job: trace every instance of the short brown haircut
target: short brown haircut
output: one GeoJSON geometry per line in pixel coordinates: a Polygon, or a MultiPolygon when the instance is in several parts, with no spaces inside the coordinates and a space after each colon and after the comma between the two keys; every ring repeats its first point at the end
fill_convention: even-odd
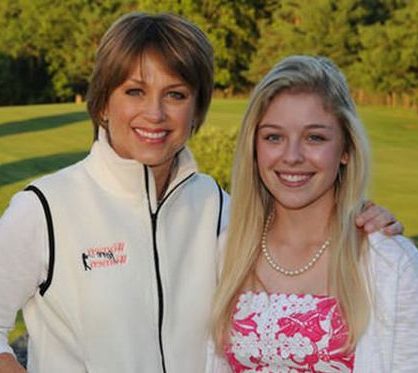
{"type": "Polygon", "coordinates": [[[103,37],[96,53],[96,61],[87,96],[87,108],[93,122],[95,139],[97,138],[99,126],[104,124],[103,114],[111,93],[127,79],[129,75],[139,62],[144,53],[151,50],[160,54],[166,63],[168,70],[180,77],[196,93],[196,116],[194,126],[194,132],[198,131],[204,120],[211,100],[213,85],[213,49],[204,33],[195,25],[176,15],[164,13],[156,14],[139,13],[133,12],[125,15],[118,19],[108,30],[103,37]]]}

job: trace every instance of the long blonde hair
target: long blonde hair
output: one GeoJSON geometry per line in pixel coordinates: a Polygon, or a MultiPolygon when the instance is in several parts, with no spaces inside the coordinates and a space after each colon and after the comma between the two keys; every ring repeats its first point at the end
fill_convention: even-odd
{"type": "Polygon", "coordinates": [[[337,297],[349,328],[348,348],[353,348],[366,328],[368,320],[370,304],[368,294],[368,283],[362,263],[367,247],[367,242],[364,235],[356,229],[355,217],[361,210],[365,195],[369,170],[369,150],[365,131],[359,119],[344,76],[331,61],[323,57],[291,56],[278,63],[260,82],[254,89],[246,112],[238,139],[232,176],[231,200],[231,216],[220,283],[215,296],[213,312],[213,333],[217,348],[220,352],[230,326],[231,316],[237,295],[242,288],[260,253],[259,244],[265,220],[274,206],[274,198],[262,183],[256,163],[255,135],[258,124],[273,98],[283,92],[302,92],[318,94],[322,98],[325,109],[336,116],[343,130],[345,151],[350,155],[347,165],[341,165],[335,183],[335,193],[336,207],[331,230],[331,237],[333,244],[329,269],[329,283],[331,293],[337,297]]]}

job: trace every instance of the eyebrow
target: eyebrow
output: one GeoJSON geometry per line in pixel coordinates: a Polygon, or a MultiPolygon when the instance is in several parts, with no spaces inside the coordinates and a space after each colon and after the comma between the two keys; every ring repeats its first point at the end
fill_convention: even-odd
{"type": "MultiPolygon", "coordinates": [[[[183,87],[188,88],[188,86],[186,83],[181,82],[177,83],[170,84],[165,88],[178,88],[183,87]]],[[[146,81],[137,79],[135,78],[129,78],[126,80],[137,84],[147,84],[146,81]]]]}
{"type": "MultiPolygon", "coordinates": [[[[309,129],[319,129],[332,130],[332,126],[327,125],[325,124],[321,124],[314,123],[304,126],[304,128],[309,129]]],[[[265,128],[282,129],[283,129],[283,126],[279,125],[281,124],[271,123],[263,123],[258,126],[259,129],[265,128]]]]}

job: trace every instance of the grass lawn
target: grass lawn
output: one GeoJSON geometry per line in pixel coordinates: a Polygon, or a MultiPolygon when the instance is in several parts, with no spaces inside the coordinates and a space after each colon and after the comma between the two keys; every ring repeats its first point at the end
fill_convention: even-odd
{"type": "MultiPolygon", "coordinates": [[[[3,212],[13,194],[24,187],[32,179],[66,166],[84,157],[90,146],[92,139],[91,125],[83,104],[54,104],[29,106],[0,107],[0,214],[3,212]]],[[[418,115],[415,111],[377,107],[361,107],[360,113],[369,133],[373,150],[373,181],[370,191],[370,196],[376,202],[387,207],[402,221],[406,228],[405,233],[418,241],[418,168],[416,164],[418,157],[418,115]]],[[[235,99],[227,100],[217,99],[213,102],[206,126],[215,129],[221,129],[239,125],[247,100],[235,99]]],[[[24,329],[21,317],[17,323],[17,328],[11,337],[13,339],[21,334],[24,329]]]]}
{"type": "Polygon", "coordinates": [[[418,168],[417,164],[418,156],[418,116],[416,112],[397,109],[365,107],[359,110],[363,121],[366,125],[372,147],[372,181],[370,189],[370,195],[374,201],[390,209],[405,226],[405,234],[413,238],[418,244],[418,168]]]}

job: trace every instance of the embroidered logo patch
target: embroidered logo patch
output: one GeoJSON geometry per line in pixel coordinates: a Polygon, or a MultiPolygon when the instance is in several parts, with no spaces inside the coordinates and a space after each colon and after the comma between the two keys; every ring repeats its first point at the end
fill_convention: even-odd
{"type": "Polygon", "coordinates": [[[109,246],[101,247],[96,247],[87,249],[86,251],[82,253],[82,261],[85,271],[87,271],[98,268],[108,267],[125,264],[127,261],[126,246],[125,242],[118,242],[109,246]]]}

